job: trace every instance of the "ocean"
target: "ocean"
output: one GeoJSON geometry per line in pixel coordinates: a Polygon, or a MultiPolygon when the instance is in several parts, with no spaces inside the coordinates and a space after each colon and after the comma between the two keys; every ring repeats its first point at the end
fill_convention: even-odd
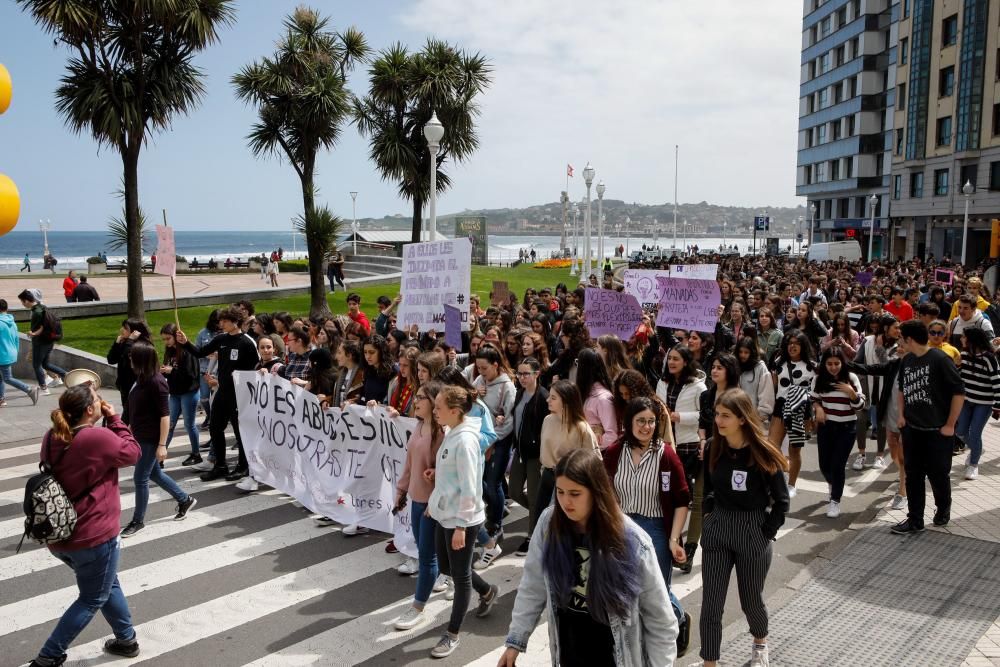
{"type": "MultiPolygon", "coordinates": [[[[214,258],[222,263],[229,256],[235,261],[283,248],[285,258],[305,257],[305,243],[302,236],[289,232],[247,231],[229,231],[197,232],[176,230],[175,235],[176,252],[190,260],[196,257],[202,262],[214,258]]],[[[103,231],[76,232],[50,231],[48,235],[49,250],[58,260],[58,270],[86,268],[86,258],[106,251],[111,262],[124,260],[124,251],[107,251],[108,234],[103,231]]],[[[44,239],[41,231],[13,231],[0,238],[0,271],[18,270],[22,266],[24,254],[29,253],[33,268],[40,268],[44,249],[44,239]]],[[[538,259],[546,259],[559,249],[559,236],[550,235],[530,236],[489,235],[490,261],[510,261],[518,259],[518,249],[535,249],[538,259]]],[[[672,245],[673,235],[656,237],[626,237],[613,235],[605,238],[606,254],[611,255],[618,245],[627,245],[629,251],[641,249],[642,245],[667,247],[672,245]]],[[[703,248],[718,248],[723,238],[698,238],[691,236],[686,243],[703,248]]],[[[726,238],[727,245],[737,244],[741,252],[748,252],[752,241],[748,238],[726,238]]],[[[784,248],[795,243],[792,239],[782,238],[779,245],[784,248]]],[[[597,256],[597,238],[592,239],[593,255],[597,256]]],[[[682,247],[685,241],[679,234],[677,244],[682,247]]],[[[758,249],[764,241],[760,235],[757,240],[758,249]]],[[[147,251],[155,250],[155,241],[147,251]]],[[[580,245],[582,255],[584,242],[581,238],[580,245]]]]}

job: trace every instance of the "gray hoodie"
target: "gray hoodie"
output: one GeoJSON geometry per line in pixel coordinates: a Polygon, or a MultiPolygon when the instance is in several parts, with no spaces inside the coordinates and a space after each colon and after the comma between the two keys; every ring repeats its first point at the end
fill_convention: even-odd
{"type": "Polygon", "coordinates": [[[485,383],[486,389],[486,395],[480,398],[489,409],[492,416],[498,441],[502,440],[513,432],[513,416],[516,394],[516,388],[513,382],[506,373],[501,372],[493,381],[487,383],[483,376],[478,377],[473,385],[479,390],[485,383]],[[504,416],[504,420],[497,420],[500,415],[504,416]]]}

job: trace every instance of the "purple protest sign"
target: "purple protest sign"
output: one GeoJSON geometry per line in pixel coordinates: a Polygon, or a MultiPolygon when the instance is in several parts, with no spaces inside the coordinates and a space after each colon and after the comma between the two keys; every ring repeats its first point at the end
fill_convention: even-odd
{"type": "Polygon", "coordinates": [[[608,334],[616,335],[623,341],[632,338],[642,319],[642,309],[636,297],[626,292],[588,287],[585,296],[585,321],[592,337],[608,334]]]}
{"type": "Polygon", "coordinates": [[[870,285],[873,279],[873,272],[858,272],[856,275],[856,280],[859,285],[866,287],[870,285]]]}
{"type": "Polygon", "coordinates": [[[462,349],[461,325],[462,319],[462,312],[457,308],[448,304],[444,304],[445,318],[445,342],[453,347],[460,353],[462,349]]]}
{"type": "Polygon", "coordinates": [[[661,295],[656,322],[657,326],[709,332],[714,331],[718,318],[718,308],[721,302],[721,296],[718,283],[714,280],[668,278],[658,277],[657,281],[661,291],[661,295]]]}

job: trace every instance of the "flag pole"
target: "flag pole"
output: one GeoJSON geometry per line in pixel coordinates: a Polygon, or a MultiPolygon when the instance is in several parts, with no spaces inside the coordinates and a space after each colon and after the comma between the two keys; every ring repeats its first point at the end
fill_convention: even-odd
{"type": "MultiPolygon", "coordinates": [[[[170,275],[170,278],[174,312],[177,329],[180,330],[179,314],[178,309],[175,284],[175,275],[170,275]]],[[[167,220],[165,209],[162,209],[162,214],[164,225],[165,227],[169,226],[167,220]]],[[[175,264],[174,274],[176,273],[176,266],[175,264]]],[[[176,257],[176,245],[174,249],[176,257]]]]}

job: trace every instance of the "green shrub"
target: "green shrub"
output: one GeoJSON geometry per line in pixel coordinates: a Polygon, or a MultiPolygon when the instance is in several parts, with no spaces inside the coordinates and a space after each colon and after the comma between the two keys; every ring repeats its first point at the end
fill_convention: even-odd
{"type": "Polygon", "coordinates": [[[309,269],[308,260],[302,259],[297,259],[293,260],[284,260],[279,262],[279,272],[308,272],[309,269]]]}
{"type": "Polygon", "coordinates": [[[106,262],[102,257],[93,256],[86,259],[87,264],[101,264],[106,262]]]}

